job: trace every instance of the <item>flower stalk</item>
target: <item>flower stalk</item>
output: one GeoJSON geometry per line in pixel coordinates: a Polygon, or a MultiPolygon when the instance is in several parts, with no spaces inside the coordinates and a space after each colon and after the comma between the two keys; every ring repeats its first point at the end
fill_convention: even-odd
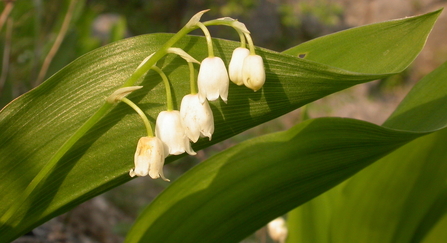
{"type": "Polygon", "coordinates": [[[135,110],[141,118],[142,119],[146,129],[148,138],[149,137],[153,137],[154,135],[152,131],[152,128],[149,121],[147,117],[144,113],[137,105],[127,98],[126,99],[125,97],[120,100],[125,103],[135,110]]]}
{"type": "Polygon", "coordinates": [[[213,48],[212,39],[209,31],[203,23],[199,22],[196,25],[202,30],[206,38],[208,50],[208,57],[214,57],[214,53],[213,48]]]}
{"type": "Polygon", "coordinates": [[[152,69],[153,70],[157,72],[161,77],[163,81],[165,88],[166,92],[167,108],[168,111],[172,111],[174,108],[172,96],[170,85],[169,81],[166,75],[159,67],[155,66],[153,66],[152,69]]]}

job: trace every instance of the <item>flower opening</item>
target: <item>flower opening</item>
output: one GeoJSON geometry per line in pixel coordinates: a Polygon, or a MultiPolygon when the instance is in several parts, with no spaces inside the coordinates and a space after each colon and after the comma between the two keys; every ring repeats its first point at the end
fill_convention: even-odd
{"type": "Polygon", "coordinates": [[[189,94],[184,96],[181,103],[180,114],[185,129],[185,133],[190,140],[195,143],[199,138],[200,136],[207,137],[211,140],[212,135],[214,131],[214,121],[213,114],[208,102],[205,100],[202,104],[199,100],[198,94],[189,94]]]}
{"type": "Polygon", "coordinates": [[[188,137],[186,136],[184,127],[181,120],[180,113],[178,110],[173,110],[171,111],[164,111],[160,112],[157,118],[156,122],[155,133],[158,138],[163,142],[164,146],[164,150],[166,155],[170,154],[174,155],[178,155],[186,152],[191,155],[197,154],[192,150],[188,137]]]}
{"type": "Polygon", "coordinates": [[[212,101],[218,99],[220,95],[222,101],[227,102],[229,81],[227,70],[224,63],[222,59],[218,57],[206,57],[202,62],[199,70],[198,79],[199,101],[204,104],[205,99],[212,101]]]}
{"type": "Polygon", "coordinates": [[[149,175],[153,179],[161,178],[166,181],[170,181],[164,175],[163,170],[165,155],[164,150],[164,146],[162,142],[159,138],[155,137],[143,137],[139,139],[136,152],[134,158],[135,168],[131,169],[129,173],[131,177],[138,176],[144,176],[149,175]]]}
{"type": "Polygon", "coordinates": [[[248,49],[241,47],[237,47],[233,52],[232,57],[229,64],[229,77],[231,81],[238,85],[242,85],[244,84],[242,76],[242,72],[243,68],[244,60],[249,54],[250,53],[248,49]]]}

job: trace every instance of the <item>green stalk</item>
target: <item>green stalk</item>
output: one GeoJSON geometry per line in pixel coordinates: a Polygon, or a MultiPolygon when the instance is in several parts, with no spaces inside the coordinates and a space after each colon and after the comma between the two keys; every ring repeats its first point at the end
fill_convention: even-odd
{"type": "Polygon", "coordinates": [[[197,25],[203,32],[206,38],[208,50],[208,57],[214,57],[214,54],[212,40],[210,33],[206,27],[203,23],[198,22],[197,25]]]}
{"type": "Polygon", "coordinates": [[[198,89],[197,84],[195,77],[195,70],[192,62],[188,62],[188,64],[190,72],[190,86],[191,94],[196,94],[198,93],[198,89]]]}
{"type": "Polygon", "coordinates": [[[238,33],[240,39],[241,45],[240,47],[245,48],[246,46],[246,39],[243,32],[237,29],[236,30],[238,33]]]}
{"type": "Polygon", "coordinates": [[[251,37],[250,34],[244,33],[248,43],[250,52],[250,55],[256,55],[253,42],[251,37]]]}
{"type": "Polygon", "coordinates": [[[164,83],[166,92],[167,107],[167,111],[170,111],[174,110],[172,95],[169,81],[166,75],[159,67],[155,66],[154,65],[151,69],[157,72],[161,77],[164,83]]]}
{"type": "Polygon", "coordinates": [[[141,118],[146,128],[148,137],[152,137],[154,136],[152,130],[152,128],[148,119],[144,112],[134,103],[130,100],[124,97],[120,100],[125,103],[135,110],[141,118]]]}

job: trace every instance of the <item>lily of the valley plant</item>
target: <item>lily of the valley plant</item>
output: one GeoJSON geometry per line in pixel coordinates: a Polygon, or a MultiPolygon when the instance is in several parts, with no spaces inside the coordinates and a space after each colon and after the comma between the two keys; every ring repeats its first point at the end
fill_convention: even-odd
{"type": "MultiPolygon", "coordinates": [[[[421,50],[441,10],[424,15],[380,23],[339,32],[304,43],[280,53],[264,49],[255,49],[250,33],[242,23],[230,18],[223,18],[201,22],[200,18],[206,11],[196,14],[178,33],[144,35],[123,40],[88,53],[61,70],[35,89],[13,101],[0,111],[0,171],[2,199],[0,206],[0,243],[10,242],[48,220],[111,188],[140,176],[170,181],[163,171],[164,163],[172,161],[180,154],[194,155],[196,150],[204,148],[326,96],[357,84],[389,77],[406,69],[421,50]],[[240,42],[211,39],[207,26],[222,25],[231,27],[239,34],[240,42]],[[205,33],[205,38],[185,35],[199,28],[205,33]],[[140,118],[127,114],[135,111],[140,118]],[[264,61],[268,76],[267,85],[264,61]]],[[[268,224],[268,234],[277,242],[420,242],[436,222],[447,222],[440,218],[445,210],[445,175],[447,168],[445,149],[447,116],[446,94],[447,62],[420,81],[386,122],[381,126],[353,119],[329,118],[309,119],[286,131],[262,136],[245,141],[207,159],[177,179],[144,209],[127,235],[126,242],[239,242],[259,228],[268,224]],[[279,217],[301,205],[287,216],[287,223],[279,217]]]]}
{"type": "Polygon", "coordinates": [[[159,113],[156,121],[154,137],[149,120],[142,110],[125,96],[143,86],[123,87],[114,92],[107,100],[111,103],[124,102],[130,106],[141,116],[147,131],[147,136],[140,138],[135,155],[135,168],[130,171],[130,176],[149,176],[154,179],[161,178],[166,181],[170,181],[163,174],[164,159],[170,155],[178,155],[186,152],[191,155],[196,154],[191,147],[190,142],[196,143],[200,137],[206,137],[211,140],[214,129],[214,119],[212,110],[208,102],[216,100],[220,97],[226,104],[228,96],[229,82],[230,78],[235,84],[240,85],[244,84],[249,88],[255,91],[261,89],[265,81],[265,72],[262,58],[256,54],[250,33],[242,23],[230,18],[223,18],[203,23],[199,19],[207,10],[200,12],[193,16],[185,27],[189,29],[200,28],[204,33],[207,41],[208,55],[201,63],[180,48],[170,47],[162,54],[175,54],[185,59],[190,71],[190,94],[186,94],[183,98],[179,110],[175,110],[169,80],[163,70],[156,66],[156,62],[164,55],[152,54],[141,62],[137,70],[152,61],[150,69],[156,71],[161,77],[165,85],[167,109],[159,113]],[[229,73],[222,59],[214,55],[212,40],[206,25],[228,25],[234,28],[239,34],[242,46],[235,49],[229,65],[229,73]],[[196,82],[194,63],[201,64],[196,82]],[[247,41],[250,49],[246,48],[247,41]]]}

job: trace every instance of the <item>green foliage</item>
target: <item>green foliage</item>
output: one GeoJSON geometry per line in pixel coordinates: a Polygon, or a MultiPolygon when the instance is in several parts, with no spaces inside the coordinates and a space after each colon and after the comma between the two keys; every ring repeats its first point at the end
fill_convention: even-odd
{"type": "Polygon", "coordinates": [[[355,175],[345,182],[291,212],[289,216],[289,228],[298,230],[291,231],[287,242],[419,242],[443,242],[446,236],[433,240],[422,241],[436,223],[442,218],[446,211],[445,203],[446,193],[445,175],[447,168],[447,159],[444,146],[447,138],[446,119],[444,112],[446,108],[447,88],[445,81],[447,77],[447,62],[427,76],[416,85],[386,122],[382,126],[399,130],[423,132],[441,130],[415,140],[374,163],[373,165],[355,175]]]}
{"type": "MultiPolygon", "coordinates": [[[[382,127],[356,120],[335,118],[325,118],[306,121],[285,132],[267,135],[242,143],[213,157],[186,173],[175,182],[146,209],[129,234],[128,242],[211,242],[216,239],[220,242],[237,242],[270,220],[315,197],[411,140],[445,126],[447,118],[443,109],[447,92],[441,83],[446,74],[444,65],[421,82],[382,127]]],[[[338,33],[306,43],[282,53],[261,49],[256,50],[265,60],[267,80],[263,89],[255,93],[244,87],[231,85],[227,104],[217,101],[211,103],[215,119],[216,130],[212,141],[202,140],[193,146],[195,150],[202,149],[327,95],[360,83],[386,77],[402,71],[410,64],[422,48],[440,10],[426,15],[366,26],[338,33]]],[[[22,194],[25,188],[70,136],[104,103],[104,99],[120,86],[144,58],[161,47],[173,34],[150,34],[126,39],[94,50],[79,58],[58,72],[41,85],[7,105],[0,113],[0,190],[3,196],[0,205],[0,215],[4,215],[22,194]]],[[[60,159],[55,169],[45,173],[45,178],[7,220],[0,224],[1,242],[8,242],[49,219],[70,209],[82,202],[130,180],[128,172],[133,165],[132,159],[137,140],[145,133],[138,116],[124,104],[118,104],[106,115],[60,159]]],[[[144,109],[153,124],[158,113],[165,109],[165,92],[160,79],[154,72],[150,72],[139,81],[144,87],[128,97],[144,109]]],[[[188,69],[181,58],[168,56],[157,63],[171,79],[176,106],[189,90],[188,69]]],[[[207,56],[204,37],[186,37],[176,44],[200,61],[207,56]]],[[[233,49],[238,46],[236,42],[214,39],[217,53],[228,64],[233,49]]],[[[422,225],[405,225],[417,229],[418,237],[427,231],[422,225]]],[[[420,213],[423,222],[435,225],[437,217],[425,217],[420,213]]],[[[167,160],[172,161],[178,158],[173,156],[167,160]]],[[[432,173],[430,168],[424,175],[432,173]]],[[[431,202],[438,201],[436,195],[431,202]]],[[[411,197],[418,196],[417,191],[411,197]]]]}

